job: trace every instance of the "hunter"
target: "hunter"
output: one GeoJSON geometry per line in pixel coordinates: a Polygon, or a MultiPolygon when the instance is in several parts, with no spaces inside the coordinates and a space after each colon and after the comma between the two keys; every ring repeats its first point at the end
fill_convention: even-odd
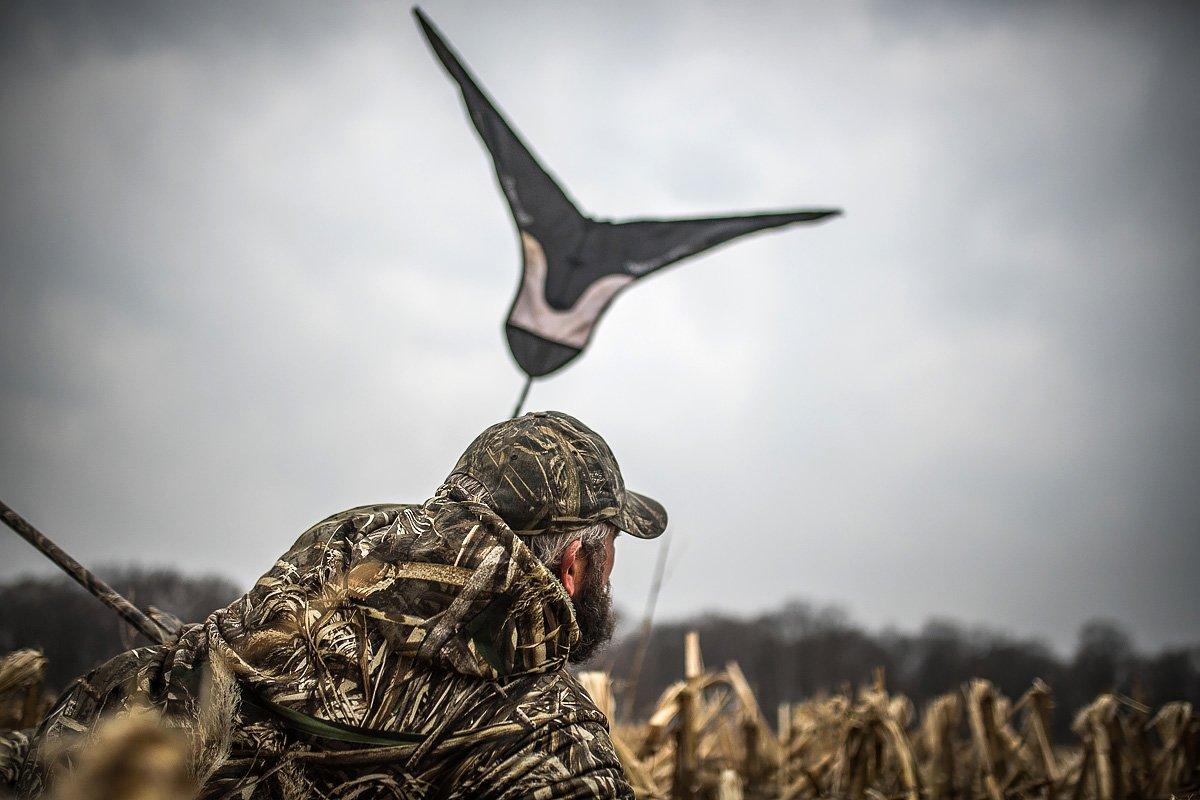
{"type": "Polygon", "coordinates": [[[533,413],[489,427],[471,444],[433,497],[421,505],[368,505],[336,514],[306,531],[248,593],[199,624],[181,625],[172,643],[128,651],[71,685],[32,736],[15,774],[18,796],[35,796],[49,788],[101,717],[149,706],[189,735],[195,783],[202,798],[496,798],[633,798],[609,736],[607,720],[565,666],[588,658],[613,634],[609,581],[618,531],[646,540],[663,534],[667,519],[661,504],[625,489],[617,462],[603,438],[566,413],[533,413]]]}

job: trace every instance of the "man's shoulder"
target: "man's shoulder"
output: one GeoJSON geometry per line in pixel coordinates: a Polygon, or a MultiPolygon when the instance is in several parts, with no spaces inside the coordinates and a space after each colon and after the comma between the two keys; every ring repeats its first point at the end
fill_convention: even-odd
{"type": "Polygon", "coordinates": [[[538,676],[526,696],[525,704],[535,713],[544,713],[549,716],[577,721],[598,723],[607,729],[609,721],[574,675],[564,668],[538,676]]]}
{"type": "Polygon", "coordinates": [[[378,503],[353,507],[333,514],[312,525],[300,535],[284,557],[284,561],[300,551],[306,550],[315,545],[328,546],[345,539],[353,539],[392,524],[406,512],[414,512],[421,507],[420,504],[397,503],[378,503]]]}
{"type": "Polygon", "coordinates": [[[378,503],[356,506],[335,513],[312,525],[306,532],[344,528],[349,529],[356,529],[371,525],[372,521],[388,524],[406,510],[419,508],[421,504],[399,503],[378,503]]]}

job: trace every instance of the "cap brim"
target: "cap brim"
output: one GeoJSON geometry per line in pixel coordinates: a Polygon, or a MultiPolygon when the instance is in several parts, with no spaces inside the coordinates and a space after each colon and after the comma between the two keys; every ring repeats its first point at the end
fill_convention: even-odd
{"type": "Polygon", "coordinates": [[[668,519],[666,510],[659,502],[648,497],[634,492],[627,491],[624,506],[614,521],[620,530],[634,537],[645,539],[653,539],[659,536],[665,531],[668,519]]]}

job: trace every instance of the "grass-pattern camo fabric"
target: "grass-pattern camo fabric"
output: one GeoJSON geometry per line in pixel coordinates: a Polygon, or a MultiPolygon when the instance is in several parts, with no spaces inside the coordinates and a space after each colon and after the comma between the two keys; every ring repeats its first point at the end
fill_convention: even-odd
{"type": "Polygon", "coordinates": [[[18,778],[18,792],[27,797],[41,791],[61,742],[88,731],[100,714],[140,703],[156,704],[193,733],[199,753],[220,737],[201,729],[214,714],[199,702],[203,674],[232,675],[245,696],[257,696],[317,719],[376,730],[422,734],[423,742],[385,746],[353,745],[299,734],[278,717],[244,700],[227,723],[233,735],[229,751],[204,755],[205,797],[360,800],[372,798],[632,798],[600,712],[564,667],[578,632],[570,600],[557,579],[535,559],[509,526],[481,500],[481,486],[460,475],[422,506],[365,506],[333,516],[307,531],[249,593],[199,624],[185,627],[174,644],[125,652],[70,687],[36,733],[18,778]]]}
{"type": "Polygon", "coordinates": [[[525,536],[608,520],[632,536],[647,539],[658,537],[667,525],[667,513],[660,503],[648,497],[626,490],[619,465],[605,440],[577,419],[561,412],[534,412],[488,427],[467,449],[455,467],[454,474],[471,476],[483,490],[482,495],[511,528],[525,536]]]}

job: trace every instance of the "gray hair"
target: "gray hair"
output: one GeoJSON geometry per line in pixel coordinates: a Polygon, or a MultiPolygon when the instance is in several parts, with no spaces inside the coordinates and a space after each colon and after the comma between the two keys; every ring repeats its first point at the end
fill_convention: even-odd
{"type": "Polygon", "coordinates": [[[604,521],[587,526],[558,532],[545,533],[531,536],[518,536],[529,547],[535,558],[553,573],[557,574],[564,553],[571,544],[577,541],[581,542],[582,549],[597,566],[602,566],[602,560],[595,560],[595,553],[603,553],[608,536],[617,532],[617,528],[610,522],[604,521]]]}

